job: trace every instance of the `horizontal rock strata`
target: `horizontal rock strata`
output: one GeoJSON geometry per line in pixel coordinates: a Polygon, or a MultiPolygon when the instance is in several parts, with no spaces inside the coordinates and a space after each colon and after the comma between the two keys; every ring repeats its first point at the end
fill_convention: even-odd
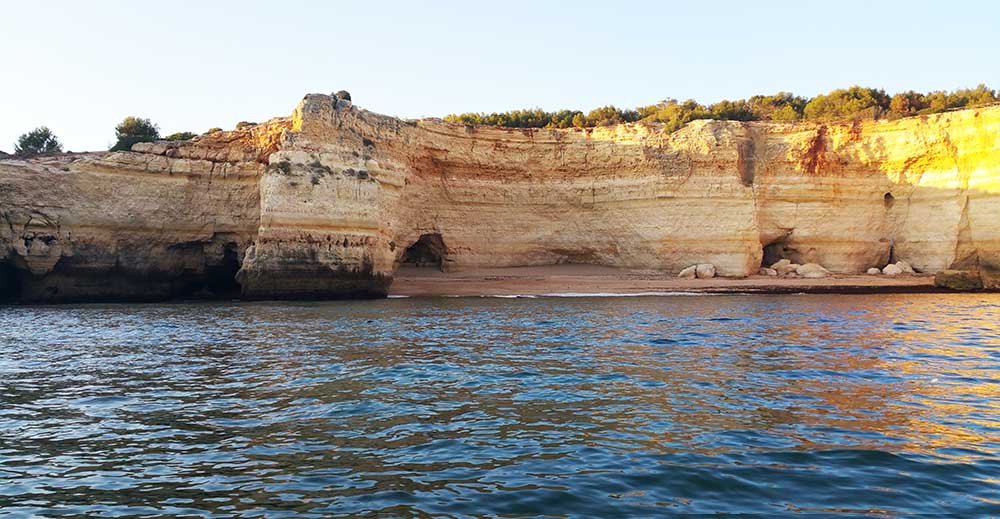
{"type": "MultiPolygon", "coordinates": [[[[174,297],[325,298],[385,296],[397,266],[403,262],[446,269],[564,264],[589,264],[679,272],[690,265],[711,264],[719,276],[745,277],[784,258],[795,264],[818,264],[835,273],[861,273],[904,259],[920,272],[931,273],[968,263],[993,273],[1000,264],[1000,107],[973,109],[891,121],[786,124],[697,121],[672,134],[655,125],[632,124],[590,129],[514,129],[470,127],[433,120],[405,121],[364,111],[328,95],[307,95],[291,117],[180,142],[139,143],[129,152],[60,155],[30,160],[0,159],[0,298],[15,301],[159,300],[174,297]]],[[[985,288],[997,288],[995,277],[985,277],[985,288]]]]}

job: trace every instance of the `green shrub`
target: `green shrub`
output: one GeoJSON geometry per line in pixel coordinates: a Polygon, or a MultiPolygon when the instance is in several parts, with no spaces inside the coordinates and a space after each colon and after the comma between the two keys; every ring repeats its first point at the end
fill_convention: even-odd
{"type": "Polygon", "coordinates": [[[891,97],[882,90],[857,86],[838,90],[810,99],[783,92],[772,95],[757,95],[744,100],[723,100],[707,106],[691,100],[680,103],[674,99],[667,99],[654,105],[641,106],[633,110],[622,110],[611,105],[595,109],[586,114],[576,110],[564,110],[549,112],[540,109],[516,110],[499,113],[470,113],[447,115],[444,121],[472,125],[532,128],[552,127],[557,128],[602,126],[637,121],[663,124],[668,131],[674,131],[694,120],[701,119],[792,122],[802,120],[822,121],[842,119],[877,119],[885,116],[894,117],[932,113],[953,109],[980,106],[1000,101],[997,92],[983,85],[970,89],[959,89],[951,92],[939,91],[923,94],[911,91],[897,94],[891,97]]]}
{"type": "Polygon", "coordinates": [[[22,157],[30,157],[40,154],[58,152],[62,152],[62,146],[52,131],[44,126],[42,126],[20,136],[14,146],[15,156],[22,157]]]}
{"type": "Polygon", "coordinates": [[[117,141],[110,151],[129,151],[134,144],[141,142],[151,142],[159,139],[159,131],[157,126],[148,119],[129,116],[124,119],[120,124],[116,126],[116,133],[117,141]]]}
{"type": "Polygon", "coordinates": [[[189,132],[178,132],[165,136],[162,140],[172,141],[189,140],[197,136],[195,133],[189,132]]]}
{"type": "Polygon", "coordinates": [[[807,119],[814,120],[827,120],[845,118],[877,118],[888,110],[890,106],[890,98],[883,90],[854,86],[847,89],[834,90],[828,94],[815,97],[805,106],[804,114],[807,119]]]}

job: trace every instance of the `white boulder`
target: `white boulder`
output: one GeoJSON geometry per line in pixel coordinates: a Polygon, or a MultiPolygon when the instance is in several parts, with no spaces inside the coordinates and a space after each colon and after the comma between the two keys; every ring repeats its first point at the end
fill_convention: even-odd
{"type": "Polygon", "coordinates": [[[895,263],[895,267],[896,266],[901,269],[902,273],[909,274],[915,274],[915,272],[911,265],[907,262],[902,260],[895,263]]]}
{"type": "Polygon", "coordinates": [[[716,267],[712,264],[698,264],[696,267],[696,274],[697,278],[702,279],[713,278],[716,274],[716,267]]]}
{"type": "Polygon", "coordinates": [[[798,267],[795,271],[797,275],[807,278],[822,278],[830,275],[829,271],[817,263],[808,263],[798,267]]]}
{"type": "Polygon", "coordinates": [[[778,275],[777,271],[775,269],[771,268],[762,267],[761,269],[760,267],[758,274],[764,276],[769,276],[773,277],[778,275]]]}
{"type": "Polygon", "coordinates": [[[773,269],[780,275],[785,276],[796,271],[797,268],[801,266],[786,259],[783,259],[773,264],[769,267],[773,269]]]}
{"type": "Polygon", "coordinates": [[[873,267],[868,269],[867,270],[867,274],[870,275],[877,275],[881,274],[881,270],[877,268],[873,267]]]}
{"type": "Polygon", "coordinates": [[[897,276],[903,273],[903,271],[900,267],[895,264],[890,264],[882,269],[882,274],[889,276],[897,276]]]}
{"type": "Polygon", "coordinates": [[[781,268],[790,264],[791,264],[791,261],[787,259],[781,259],[770,266],[771,269],[773,269],[777,270],[781,268]]]}
{"type": "Polygon", "coordinates": [[[696,278],[697,265],[693,265],[686,268],[682,269],[678,275],[679,278],[692,279],[696,278]]]}

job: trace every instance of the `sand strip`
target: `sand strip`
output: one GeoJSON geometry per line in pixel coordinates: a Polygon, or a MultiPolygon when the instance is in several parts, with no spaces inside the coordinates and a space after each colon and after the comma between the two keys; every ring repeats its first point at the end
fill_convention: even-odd
{"type": "Polygon", "coordinates": [[[478,269],[445,273],[429,268],[403,267],[397,272],[390,293],[397,296],[430,296],[618,294],[627,295],[682,293],[896,293],[941,292],[933,283],[933,276],[923,275],[893,277],[862,275],[836,275],[822,279],[782,278],[755,276],[744,278],[680,279],[668,273],[648,270],[636,270],[580,265],[478,269]]]}

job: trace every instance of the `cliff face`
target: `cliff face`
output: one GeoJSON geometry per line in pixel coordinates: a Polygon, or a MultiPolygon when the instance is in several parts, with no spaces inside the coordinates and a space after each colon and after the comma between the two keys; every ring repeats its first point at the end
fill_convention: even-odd
{"type": "Polygon", "coordinates": [[[308,95],[291,117],[181,143],[138,144],[131,152],[57,157],[32,161],[0,160],[0,295],[27,301],[164,298],[181,295],[241,296],[248,298],[368,297],[385,295],[399,262],[438,263],[445,269],[578,263],[674,271],[695,263],[714,263],[722,276],[745,276],[778,257],[823,264],[835,272],[857,273],[901,258],[928,273],[959,263],[1000,266],[1000,108],[961,111],[905,120],[821,125],[698,121],[673,134],[639,124],[583,130],[526,130],[466,127],[429,120],[410,122],[362,111],[330,96],[308,95]]]}

